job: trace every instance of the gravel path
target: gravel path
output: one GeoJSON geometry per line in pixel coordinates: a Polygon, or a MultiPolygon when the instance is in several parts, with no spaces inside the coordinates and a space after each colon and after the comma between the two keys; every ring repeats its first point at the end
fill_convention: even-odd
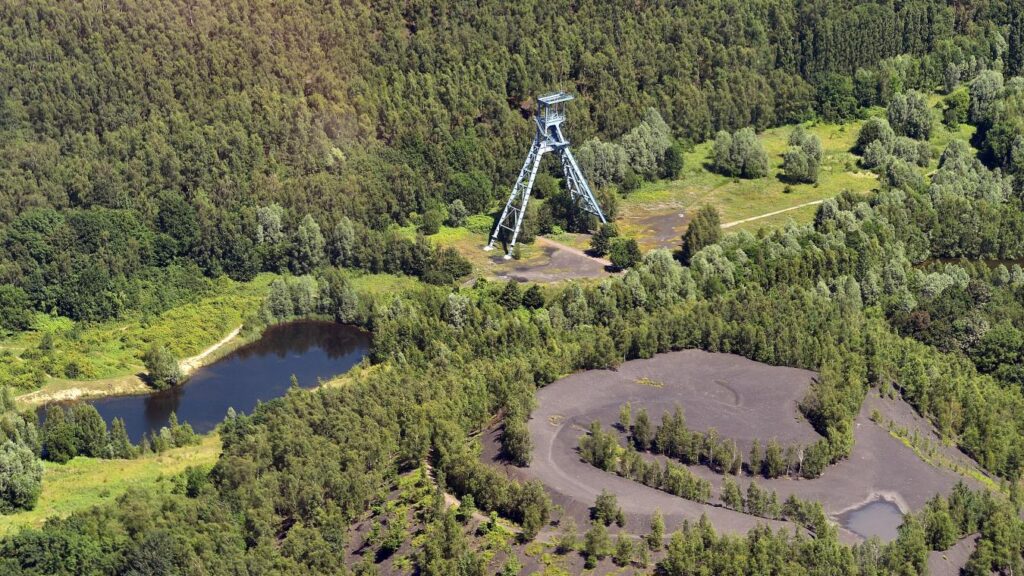
{"type": "MultiPolygon", "coordinates": [[[[745,453],[753,439],[777,438],[782,443],[809,443],[821,438],[800,415],[796,404],[806,393],[814,375],[811,371],[764,365],[736,355],[687,350],[624,363],[617,371],[597,370],[574,374],[548,385],[537,393],[538,406],[528,425],[534,445],[533,460],[528,468],[505,467],[512,476],[544,482],[554,501],[583,524],[597,495],[604,489],[615,493],[627,516],[627,529],[635,533],[646,533],[652,512],[660,509],[670,530],[685,520],[694,521],[705,513],[719,531],[740,534],[759,524],[795,527],[785,523],[769,521],[715,506],[686,500],[597,469],[579,459],[578,440],[595,418],[608,427],[617,422],[619,407],[629,400],[635,413],[645,407],[656,425],[664,412],[682,405],[690,429],[705,431],[714,426],[722,437],[735,439],[745,453]]],[[[758,485],[776,491],[781,501],[791,494],[821,503],[833,518],[848,510],[880,497],[895,502],[904,512],[919,509],[936,493],[948,493],[960,477],[950,470],[926,464],[908,447],[868,418],[881,402],[900,402],[869,397],[855,422],[855,447],[851,457],[828,468],[820,478],[811,480],[757,478],[758,485]]],[[[722,477],[703,466],[692,466],[691,471],[711,481],[714,495],[719,493],[722,477]]],[[[485,436],[485,459],[497,463],[497,429],[485,436]]],[[[851,543],[860,540],[852,531],[840,530],[841,540],[851,543]]],[[[751,478],[739,478],[745,488],[751,478]]]]}

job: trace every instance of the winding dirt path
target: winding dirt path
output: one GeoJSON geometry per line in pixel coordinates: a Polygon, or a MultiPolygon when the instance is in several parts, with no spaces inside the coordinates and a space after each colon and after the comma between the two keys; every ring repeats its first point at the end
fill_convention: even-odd
{"type": "Polygon", "coordinates": [[[824,200],[816,200],[779,210],[739,220],[722,224],[721,228],[726,229],[745,223],[773,216],[794,210],[809,206],[821,204],[824,200]]]}
{"type": "Polygon", "coordinates": [[[179,364],[180,369],[183,375],[187,375],[204,365],[204,361],[212,354],[238,336],[243,326],[239,325],[221,340],[207,348],[197,355],[190,357],[181,360],[179,364]]]}

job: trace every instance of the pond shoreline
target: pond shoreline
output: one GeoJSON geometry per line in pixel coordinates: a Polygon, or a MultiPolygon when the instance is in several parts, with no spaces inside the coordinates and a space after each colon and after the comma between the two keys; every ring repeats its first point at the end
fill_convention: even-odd
{"type": "MultiPolygon", "coordinates": [[[[92,405],[110,426],[115,418],[122,420],[133,443],[164,428],[173,414],[179,422],[190,424],[196,433],[202,434],[215,428],[232,409],[249,414],[261,402],[267,402],[286,394],[295,381],[303,388],[310,389],[347,372],[365,359],[371,344],[371,335],[360,327],[319,319],[303,319],[271,325],[262,330],[234,331],[191,361],[201,359],[204,366],[195,368],[182,384],[162,390],[144,389],[144,393],[112,395],[96,398],[81,397],[54,402],[50,405],[66,405],[81,402],[92,405]]],[[[41,422],[46,418],[46,406],[41,404],[35,409],[41,422]]],[[[132,391],[126,386],[120,390],[132,391]]]]}
{"type": "MultiPolygon", "coordinates": [[[[143,378],[146,372],[141,368],[138,373],[93,380],[77,380],[55,379],[36,390],[17,395],[15,400],[21,409],[36,409],[51,403],[100,400],[106,398],[146,395],[160,391],[147,384],[143,378]]],[[[194,355],[180,360],[179,364],[184,378],[178,386],[186,385],[189,377],[198,370],[214,363],[242,347],[260,339],[265,331],[275,326],[301,321],[326,321],[326,317],[319,315],[309,315],[272,323],[253,326],[242,324],[226,334],[223,338],[194,355]]]]}
{"type": "MultiPolygon", "coordinates": [[[[70,402],[86,400],[94,400],[111,397],[141,395],[157,391],[142,380],[143,372],[105,379],[93,380],[59,380],[49,383],[38,390],[19,395],[14,399],[22,408],[34,408],[57,402],[70,402]]],[[[238,338],[245,325],[238,326],[219,341],[203,350],[198,354],[179,361],[182,373],[186,378],[197,370],[214,362],[248,342],[248,338],[238,338]]]]}

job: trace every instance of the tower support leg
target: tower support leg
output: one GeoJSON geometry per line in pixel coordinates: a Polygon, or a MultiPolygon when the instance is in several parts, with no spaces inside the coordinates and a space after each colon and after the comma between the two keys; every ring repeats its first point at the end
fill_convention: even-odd
{"type": "Polygon", "coordinates": [[[493,231],[485,250],[491,250],[503,231],[509,234],[508,250],[505,257],[510,258],[511,251],[515,244],[519,234],[534,181],[539,168],[543,154],[547,151],[539,134],[534,139],[529,152],[496,226],[493,231]]]}
{"type": "Polygon", "coordinates": [[[559,154],[571,199],[582,209],[593,214],[599,218],[602,223],[607,223],[606,219],[588,184],[568,146],[560,149],[559,154]]]}

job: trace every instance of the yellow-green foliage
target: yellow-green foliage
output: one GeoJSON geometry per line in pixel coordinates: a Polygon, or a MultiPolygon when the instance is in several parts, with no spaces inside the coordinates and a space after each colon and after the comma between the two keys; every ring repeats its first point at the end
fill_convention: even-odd
{"type": "Polygon", "coordinates": [[[257,311],[264,298],[273,275],[263,274],[249,282],[239,283],[225,277],[215,280],[212,293],[196,301],[172,308],[157,316],[138,315],[96,324],[76,323],[67,319],[37,314],[34,329],[0,343],[0,354],[11,353],[0,365],[0,384],[24,390],[37,387],[50,380],[89,380],[114,378],[135,373],[142,369],[140,357],[152,342],[164,343],[178,359],[194,355],[221,339],[257,311]],[[49,351],[39,350],[47,334],[53,345],[49,351]]]}
{"type": "MultiPolygon", "coordinates": [[[[765,178],[746,180],[723,176],[710,171],[712,141],[704,142],[685,155],[685,169],[677,180],[647,183],[624,199],[620,207],[620,229],[624,235],[638,237],[645,248],[653,247],[653,243],[641,219],[646,216],[674,213],[710,203],[718,209],[724,224],[836,196],[846,189],[861,193],[878,187],[878,176],[857,166],[858,157],[850,152],[855,143],[863,120],[844,124],[808,123],[803,125],[806,130],[820,139],[824,154],[817,184],[787,184],[778,177],[782,172],[782,156],[788,147],[788,139],[795,126],[786,126],[765,130],[758,137],[769,157],[769,175],[765,178]]],[[[969,141],[974,131],[973,126],[965,125],[954,131],[939,122],[937,115],[930,142],[933,158],[928,167],[918,169],[924,174],[937,168],[939,154],[954,139],[969,141]]],[[[800,223],[811,222],[817,206],[812,205],[732,227],[730,231],[783,226],[791,220],[800,223]]],[[[886,115],[883,107],[869,110],[870,115],[886,115]]]]}
{"type": "Polygon", "coordinates": [[[189,466],[210,466],[215,462],[221,451],[220,438],[216,433],[202,437],[200,444],[170,450],[160,454],[152,454],[131,460],[111,460],[77,457],[66,464],[45,463],[42,494],[37,505],[33,510],[0,517],[0,536],[24,527],[38,527],[49,517],[57,516],[62,517],[95,505],[112,502],[130,488],[169,490],[173,487],[170,477],[183,471],[189,466]]]}

